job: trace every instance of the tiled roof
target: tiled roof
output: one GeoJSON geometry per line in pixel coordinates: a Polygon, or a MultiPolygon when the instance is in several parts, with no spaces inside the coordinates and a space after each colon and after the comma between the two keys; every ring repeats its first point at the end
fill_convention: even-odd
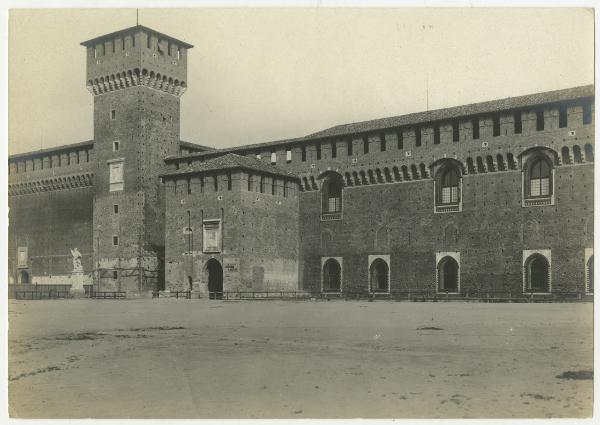
{"type": "Polygon", "coordinates": [[[180,146],[185,148],[196,149],[202,151],[211,151],[215,150],[215,148],[207,146],[181,140],[180,142],[180,146]]]}
{"type": "MultiPolygon", "coordinates": [[[[532,107],[537,105],[548,104],[569,100],[594,96],[594,85],[588,85],[565,89],[502,99],[410,114],[341,125],[336,126],[302,137],[246,145],[204,152],[193,153],[189,156],[195,157],[211,156],[227,152],[255,152],[263,148],[271,148],[288,144],[289,145],[325,138],[346,136],[368,132],[421,124],[438,121],[455,119],[461,117],[487,114],[514,109],[532,107]]],[[[167,161],[177,161],[180,157],[167,157],[167,161]]]]}
{"type": "Polygon", "coordinates": [[[160,176],[165,177],[204,172],[228,169],[244,169],[253,171],[257,171],[273,175],[282,175],[290,178],[299,179],[296,175],[252,157],[241,156],[233,153],[223,153],[222,155],[202,162],[194,162],[191,166],[163,174],[160,176]]]}
{"type": "Polygon", "coordinates": [[[171,40],[176,42],[180,45],[187,48],[193,48],[193,45],[168,35],[164,34],[145,26],[141,25],[138,25],[131,27],[113,32],[114,33],[105,34],[80,43],[81,45],[89,47],[94,47],[94,45],[103,41],[107,39],[115,38],[124,34],[128,34],[134,32],[138,30],[144,30],[153,33],[157,35],[162,39],[166,39],[171,40]]]}
{"type": "Polygon", "coordinates": [[[17,154],[9,155],[9,161],[11,160],[30,157],[34,157],[46,155],[49,153],[70,150],[82,147],[89,146],[93,146],[94,142],[92,139],[88,141],[80,142],[71,144],[52,147],[35,151],[31,151],[17,154]]]}
{"type": "Polygon", "coordinates": [[[303,139],[311,139],[347,135],[404,126],[451,119],[468,116],[479,115],[515,109],[536,105],[554,103],[578,98],[594,96],[594,85],[590,85],[534,94],[459,106],[392,117],[335,126],[309,135],[303,139]]]}

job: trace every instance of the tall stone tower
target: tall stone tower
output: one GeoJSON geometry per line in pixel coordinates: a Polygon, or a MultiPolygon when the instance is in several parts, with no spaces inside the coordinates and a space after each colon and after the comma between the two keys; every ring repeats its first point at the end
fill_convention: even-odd
{"type": "Polygon", "coordinates": [[[163,160],[166,156],[178,154],[180,139],[180,96],[185,92],[187,72],[187,50],[194,46],[139,25],[80,43],[87,48],[87,87],[94,97],[94,122],[95,194],[93,227],[95,290],[119,290],[131,292],[143,292],[164,286],[164,198],[158,176],[163,168],[163,160]]]}

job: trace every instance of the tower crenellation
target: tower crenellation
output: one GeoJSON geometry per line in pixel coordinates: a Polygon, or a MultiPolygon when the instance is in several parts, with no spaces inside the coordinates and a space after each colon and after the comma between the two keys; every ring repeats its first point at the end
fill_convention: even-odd
{"type": "Polygon", "coordinates": [[[87,87],[93,95],[99,95],[135,86],[145,86],[177,96],[181,95],[185,92],[187,75],[187,50],[194,46],[140,25],[133,27],[92,39],[81,43],[87,50],[87,87]]]}

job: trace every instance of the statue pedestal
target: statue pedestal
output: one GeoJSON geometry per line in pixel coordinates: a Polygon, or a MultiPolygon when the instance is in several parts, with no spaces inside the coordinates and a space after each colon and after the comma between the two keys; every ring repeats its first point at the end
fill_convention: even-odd
{"type": "Polygon", "coordinates": [[[71,274],[69,281],[71,285],[70,293],[75,297],[80,297],[84,296],[85,292],[84,285],[92,284],[92,280],[91,277],[86,275],[82,272],[76,272],[71,274]]]}

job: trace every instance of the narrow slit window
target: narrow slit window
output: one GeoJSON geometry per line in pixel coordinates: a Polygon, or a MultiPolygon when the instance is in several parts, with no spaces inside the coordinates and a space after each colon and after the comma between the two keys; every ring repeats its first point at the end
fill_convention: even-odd
{"type": "Polygon", "coordinates": [[[536,112],[536,130],[539,131],[540,131],[544,130],[544,113],[543,109],[537,109],[536,112]]]}
{"type": "Polygon", "coordinates": [[[380,150],[383,152],[387,150],[387,148],[385,134],[381,134],[380,137],[380,150]]]}
{"type": "Polygon", "coordinates": [[[114,109],[113,108],[110,112],[110,118],[111,120],[115,120],[116,118],[116,110],[114,109]]]}
{"type": "Polygon", "coordinates": [[[114,214],[118,214],[119,212],[119,206],[118,204],[114,204],[113,207],[113,212],[114,214]]]}
{"type": "Polygon", "coordinates": [[[521,113],[522,112],[518,111],[514,113],[514,133],[517,134],[521,134],[522,132],[522,118],[521,113]]]}
{"type": "Polygon", "coordinates": [[[331,143],[331,154],[332,158],[336,158],[337,156],[337,148],[336,143],[335,141],[331,143]]]}
{"type": "Polygon", "coordinates": [[[397,148],[400,150],[404,149],[403,144],[403,132],[400,130],[399,129],[397,136],[398,143],[397,148]]]}
{"type": "Polygon", "coordinates": [[[415,145],[416,147],[420,147],[421,145],[421,131],[419,127],[415,128],[415,145]]]}
{"type": "Polygon", "coordinates": [[[316,147],[316,158],[317,160],[321,160],[321,144],[317,144],[316,147]]]}
{"type": "Polygon", "coordinates": [[[591,124],[592,119],[591,121],[592,116],[591,111],[591,103],[588,102],[583,105],[583,125],[587,125],[591,124]]]}
{"type": "Polygon", "coordinates": [[[363,138],[363,149],[365,154],[368,154],[369,152],[369,143],[368,138],[363,138]]]}
{"type": "Polygon", "coordinates": [[[213,179],[214,191],[217,192],[219,188],[218,187],[218,176],[213,176],[213,179]]]}
{"type": "Polygon", "coordinates": [[[353,144],[352,140],[351,140],[347,142],[347,148],[348,156],[352,156],[353,154],[353,144]]]}
{"type": "Polygon", "coordinates": [[[301,154],[301,158],[302,162],[306,162],[306,156],[307,158],[306,151],[306,147],[304,146],[302,146],[301,154]]]}
{"type": "Polygon", "coordinates": [[[116,236],[116,235],[112,237],[113,242],[113,246],[118,246],[119,244],[119,236],[116,236]]]}
{"type": "Polygon", "coordinates": [[[559,108],[559,128],[563,128],[567,127],[568,122],[567,121],[567,107],[563,105],[562,104],[559,108]]]}
{"type": "Polygon", "coordinates": [[[479,139],[480,135],[479,120],[478,118],[474,118],[472,121],[473,133],[473,139],[479,139]]]}
{"type": "Polygon", "coordinates": [[[458,121],[454,121],[452,124],[453,138],[453,142],[458,142],[459,140],[459,123],[458,121]]]}
{"type": "Polygon", "coordinates": [[[500,136],[500,117],[497,115],[493,117],[493,136],[496,137],[500,136]]]}
{"type": "Polygon", "coordinates": [[[440,144],[440,129],[439,125],[435,125],[434,128],[434,144],[440,144]]]}

